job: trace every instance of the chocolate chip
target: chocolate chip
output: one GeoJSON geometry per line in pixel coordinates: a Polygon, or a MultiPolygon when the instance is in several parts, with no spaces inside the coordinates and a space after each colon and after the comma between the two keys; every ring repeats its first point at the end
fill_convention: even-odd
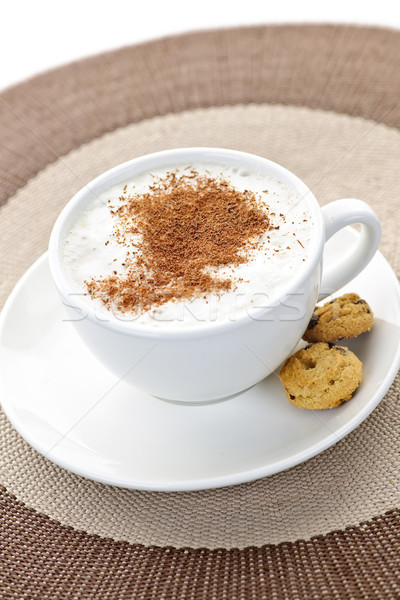
{"type": "Polygon", "coordinates": [[[371,312],[370,308],[368,306],[366,301],[362,299],[358,299],[354,304],[356,304],[367,305],[366,311],[369,315],[371,312]]]}
{"type": "Polygon", "coordinates": [[[345,355],[349,354],[348,353],[344,348],[339,346],[335,346],[335,347],[341,354],[345,355]]]}
{"type": "Polygon", "coordinates": [[[315,313],[313,313],[313,314],[308,325],[308,328],[306,328],[310,330],[312,329],[318,324],[319,320],[319,315],[318,315],[315,313]]]}
{"type": "Polygon", "coordinates": [[[291,400],[292,398],[292,400],[295,399],[295,396],[291,394],[289,394],[291,400]]]}

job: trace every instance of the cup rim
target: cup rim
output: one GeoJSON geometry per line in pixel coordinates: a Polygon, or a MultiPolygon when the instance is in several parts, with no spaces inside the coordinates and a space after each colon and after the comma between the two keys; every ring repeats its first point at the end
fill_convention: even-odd
{"type": "MultiPolygon", "coordinates": [[[[166,167],[174,163],[190,161],[189,155],[196,156],[200,162],[226,161],[244,166],[251,161],[253,168],[258,164],[267,171],[279,174],[284,181],[290,183],[303,198],[307,197],[307,201],[312,208],[315,230],[313,234],[315,241],[312,248],[313,254],[307,260],[297,276],[291,282],[277,301],[283,303],[311,274],[321,259],[325,240],[323,219],[320,207],[313,193],[303,181],[288,169],[269,159],[250,153],[226,148],[208,147],[187,147],[160,151],[140,156],[117,165],[99,175],[81,188],[67,203],[58,216],[51,232],[48,249],[50,271],[57,289],[66,305],[78,310],[90,321],[102,327],[120,333],[154,339],[173,339],[202,337],[237,328],[258,320],[247,312],[233,321],[203,322],[202,326],[191,326],[175,329],[158,328],[154,330],[130,321],[118,320],[111,314],[110,320],[101,320],[89,303],[75,295],[72,302],[70,285],[64,273],[62,257],[62,244],[68,228],[68,224],[72,224],[75,216],[84,204],[89,194],[101,193],[112,186],[135,176],[122,174],[132,171],[139,173],[152,168],[151,163],[159,163],[158,167],[166,167]]],[[[257,315],[266,315],[276,309],[276,302],[270,306],[261,308],[257,315]]]]}

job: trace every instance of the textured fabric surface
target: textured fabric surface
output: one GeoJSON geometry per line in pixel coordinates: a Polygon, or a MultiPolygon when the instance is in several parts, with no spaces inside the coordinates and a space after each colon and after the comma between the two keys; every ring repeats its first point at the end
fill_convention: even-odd
{"type": "MultiPolygon", "coordinates": [[[[131,542],[158,545],[237,548],[309,538],[368,519],[400,505],[399,455],[395,450],[399,444],[400,429],[391,427],[400,405],[397,384],[369,420],[338,445],[307,463],[289,471],[247,486],[199,493],[183,494],[142,493],[110,488],[84,480],[50,464],[27,446],[4,418],[1,442],[7,488],[26,504],[68,525],[104,536],[131,542]],[[373,450],[366,457],[364,450],[367,440],[373,450]]],[[[47,167],[24,187],[0,209],[0,250],[13,247],[4,281],[4,295],[34,257],[45,250],[54,218],[74,192],[100,172],[131,157],[163,148],[167,138],[169,146],[222,145],[265,155],[287,166],[306,181],[323,203],[345,196],[358,196],[368,201],[386,225],[382,249],[395,266],[399,258],[396,222],[387,217],[395,210],[400,192],[396,164],[400,151],[400,131],[359,118],[305,108],[263,105],[242,105],[203,109],[151,119],[119,129],[83,146],[47,167]],[[18,227],[28,231],[32,224],[36,235],[30,234],[25,247],[17,238],[18,227]],[[374,155],[378,156],[379,168],[371,172],[370,165],[374,155]]]]}
{"type": "Polygon", "coordinates": [[[0,490],[0,499],[9,517],[2,530],[9,541],[5,552],[0,555],[2,569],[1,578],[3,597],[18,600],[22,598],[127,600],[134,599],[208,600],[216,598],[261,600],[296,599],[318,600],[322,598],[345,599],[393,599],[399,597],[400,583],[400,534],[398,526],[399,511],[394,511],[355,528],[351,528],[307,541],[301,540],[293,544],[285,543],[273,546],[249,547],[242,551],[232,550],[181,549],[138,546],[73,531],[27,509],[0,490]]]}
{"type": "Polygon", "coordinates": [[[398,32],[386,29],[334,26],[294,26],[264,26],[211,31],[168,38],[96,56],[41,75],[29,82],[5,91],[0,97],[0,125],[2,143],[0,149],[0,203],[11,195],[33,175],[49,163],[95,137],[124,125],[154,116],[200,107],[244,103],[281,103],[305,106],[360,116],[390,125],[400,127],[400,81],[398,65],[400,42],[398,32]]]}
{"type": "MultiPolygon", "coordinates": [[[[262,154],[292,169],[311,187],[322,204],[340,197],[360,197],[372,205],[383,223],[382,251],[399,274],[400,264],[396,214],[399,207],[398,159],[400,155],[400,73],[398,67],[400,33],[388,30],[333,26],[274,26],[199,33],[162,40],[88,59],[51,72],[4,92],[0,97],[0,306],[29,264],[46,249],[49,233],[60,208],[84,183],[111,166],[145,152],[185,145],[210,145],[232,147],[262,154]]],[[[287,472],[249,484],[214,491],[168,494],[122,490],[84,480],[59,468],[37,454],[16,433],[2,414],[0,420],[1,497],[0,598],[107,598],[114,599],[137,598],[255,598],[399,598],[400,590],[399,382],[398,378],[372,416],[348,437],[319,456],[287,472]]]]}

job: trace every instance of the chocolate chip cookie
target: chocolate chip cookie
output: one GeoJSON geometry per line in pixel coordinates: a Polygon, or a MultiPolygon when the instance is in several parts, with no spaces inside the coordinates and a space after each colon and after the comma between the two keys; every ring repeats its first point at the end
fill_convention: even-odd
{"type": "Polygon", "coordinates": [[[320,307],[316,307],[309,323],[308,327],[303,336],[303,339],[308,342],[333,342],[343,339],[352,338],[371,329],[374,319],[373,313],[367,302],[354,293],[348,293],[327,303],[320,307]]]}
{"type": "Polygon", "coordinates": [[[362,363],[348,348],[326,343],[320,342],[300,350],[287,359],[279,375],[289,401],[298,408],[315,409],[324,409],[336,407],[350,399],[361,382],[362,376],[362,363]]]}

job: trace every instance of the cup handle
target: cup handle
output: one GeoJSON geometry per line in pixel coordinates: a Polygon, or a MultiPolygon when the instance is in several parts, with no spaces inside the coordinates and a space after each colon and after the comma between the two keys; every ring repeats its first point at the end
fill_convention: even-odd
{"type": "Polygon", "coordinates": [[[329,240],[337,231],[351,224],[357,223],[362,225],[361,234],[351,254],[339,259],[327,268],[323,267],[319,298],[320,300],[338,290],[356,276],[369,262],[378,248],[381,236],[381,225],[373,210],[363,201],[355,199],[341,199],[322,207],[322,211],[325,228],[325,242],[329,240]]]}

